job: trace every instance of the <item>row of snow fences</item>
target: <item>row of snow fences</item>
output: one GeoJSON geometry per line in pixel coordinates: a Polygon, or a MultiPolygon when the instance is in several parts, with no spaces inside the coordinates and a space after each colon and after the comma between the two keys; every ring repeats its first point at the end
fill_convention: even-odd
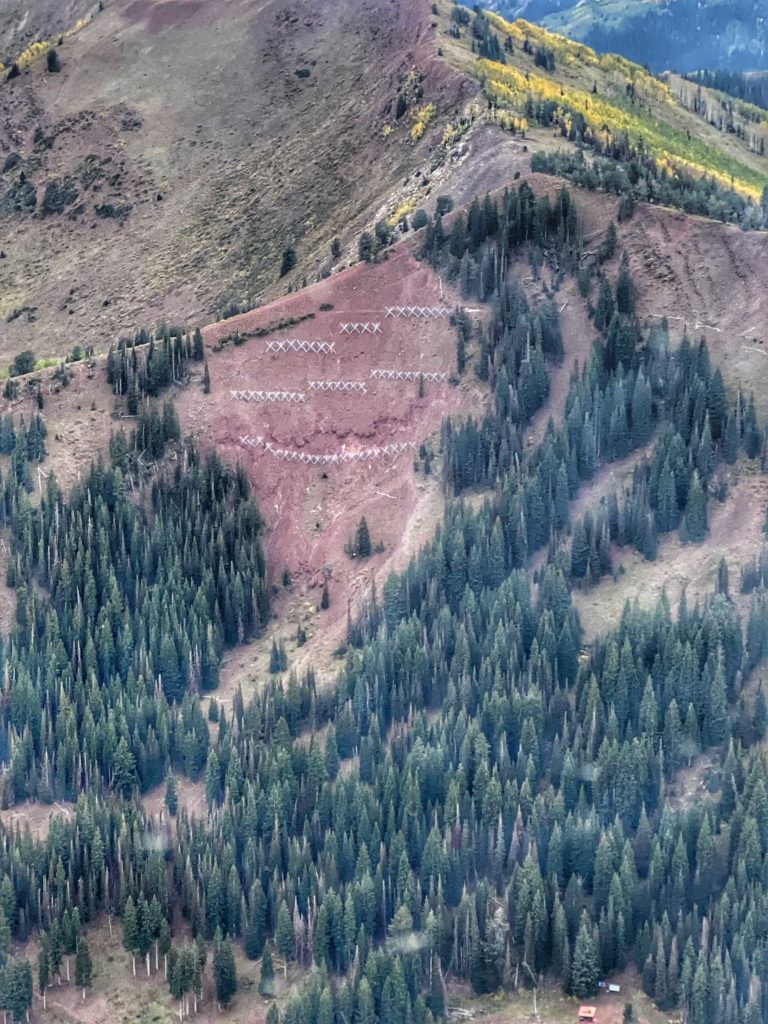
{"type": "Polygon", "coordinates": [[[308,382],[308,391],[354,392],[367,394],[367,388],[365,382],[359,381],[350,381],[312,380],[308,382]]]}
{"type": "Polygon", "coordinates": [[[426,382],[447,382],[447,373],[441,372],[403,371],[380,369],[371,369],[370,374],[371,378],[381,380],[408,381],[418,381],[423,379],[426,382]]]}
{"type": "Polygon", "coordinates": [[[328,342],[293,339],[280,339],[267,342],[265,351],[268,353],[281,353],[289,351],[304,353],[335,354],[336,351],[334,342],[328,342]]]}
{"type": "Polygon", "coordinates": [[[241,445],[254,449],[261,449],[280,461],[295,462],[313,465],[329,465],[362,463],[385,457],[416,451],[416,443],[411,441],[393,443],[385,446],[335,453],[319,454],[279,448],[262,438],[243,435],[239,438],[241,445]]]}
{"type": "Polygon", "coordinates": [[[244,390],[231,390],[230,395],[233,400],[252,402],[278,403],[282,402],[295,403],[303,403],[306,395],[302,392],[276,391],[244,390]]]}
{"type": "Polygon", "coordinates": [[[386,318],[406,318],[435,319],[448,318],[451,313],[450,309],[443,307],[398,306],[385,307],[385,314],[386,318]]]}
{"type": "Polygon", "coordinates": [[[341,334],[369,334],[376,335],[382,333],[381,322],[356,322],[354,323],[340,323],[339,328],[341,334]]]}

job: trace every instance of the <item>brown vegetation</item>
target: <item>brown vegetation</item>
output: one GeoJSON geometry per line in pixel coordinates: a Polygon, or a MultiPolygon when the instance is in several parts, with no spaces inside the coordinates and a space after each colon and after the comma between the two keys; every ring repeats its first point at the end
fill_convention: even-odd
{"type": "Polygon", "coordinates": [[[230,0],[225,4],[117,0],[66,43],[61,74],[47,76],[44,60],[0,90],[0,170],[9,154],[18,154],[23,162],[0,176],[0,199],[17,184],[22,169],[35,186],[39,211],[47,184],[71,179],[78,195],[60,214],[2,213],[4,258],[0,263],[0,322],[22,307],[34,307],[33,320],[24,315],[0,327],[4,352],[45,344],[46,352],[62,354],[76,341],[101,347],[121,332],[165,317],[186,323],[205,322],[229,300],[248,301],[277,286],[281,255],[288,245],[298,250],[298,266],[287,282],[296,283],[331,263],[330,242],[337,234],[343,241],[343,260],[356,248],[356,233],[409,172],[425,160],[438,142],[440,120],[474,87],[438,61],[428,5],[375,0],[363,6],[348,0],[330,4],[230,0]],[[416,146],[411,139],[408,116],[395,123],[394,110],[398,89],[414,70],[425,102],[435,103],[436,121],[416,146]]]}

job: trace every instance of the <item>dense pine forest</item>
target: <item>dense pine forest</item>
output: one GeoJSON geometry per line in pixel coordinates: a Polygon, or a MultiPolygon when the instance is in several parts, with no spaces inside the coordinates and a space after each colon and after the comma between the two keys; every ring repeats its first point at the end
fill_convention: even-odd
{"type": "Polygon", "coordinates": [[[134,392],[145,411],[133,439],[114,435],[109,466],[98,464],[65,498],[52,476],[32,502],[29,462],[44,456],[44,424],[0,423],[0,450],[12,453],[1,505],[11,544],[7,583],[16,590],[16,624],[1,646],[3,802],[76,800],[72,816],[54,818],[46,839],[0,827],[0,1006],[22,1021],[34,995],[60,979],[91,987],[90,925],[103,916],[119,918],[128,971],[163,974],[182,1018],[196,1010],[209,956],[221,1005],[237,997],[234,945],[260,964],[260,993],[270,999],[277,974],[294,961],[309,973],[299,991],[269,1008],[269,1024],[424,1024],[445,1017],[451,980],[466,979],[477,993],[555,983],[580,999],[596,993],[598,981],[634,962],[646,991],[662,1009],[682,1008],[691,1024],[756,1024],[768,1017],[768,771],[760,747],[768,726],[768,706],[754,671],[768,651],[765,559],[745,571],[741,589],[754,595],[747,622],[740,620],[725,571],[706,603],[626,607],[618,626],[587,649],[570,591],[610,572],[614,544],[633,544],[650,560],[673,529],[694,545],[706,536],[708,507],[728,490],[724,466],[763,455],[764,440],[750,395],[728,395],[702,339],[671,345],[666,324],[651,329],[637,319],[634,285],[611,228],[597,253],[585,259],[578,209],[566,189],[551,201],[523,186],[427,225],[422,255],[488,310],[480,325],[456,315],[456,372],[486,381],[493,397],[485,418],[445,422],[441,437],[445,485],[454,497],[433,540],[350,620],[347,654],[333,688],[319,689],[313,674],[276,673],[248,702],[238,690],[230,710],[200,698],[216,689],[222,652],[258,634],[270,615],[259,513],[244,473],[182,441],[172,406],[151,404],[167,381],[147,371],[164,351],[175,376],[172,336],[141,357],[127,344],[111,360],[112,383],[134,392]],[[574,273],[592,311],[595,341],[589,363],[573,370],[563,425],[550,424],[540,445],[526,446],[526,426],[549,397],[548,368],[564,359],[556,289],[574,273]],[[570,501],[601,466],[642,451],[630,488],[574,523],[570,501]],[[704,750],[718,756],[717,784],[712,798],[673,809],[667,788],[704,750]],[[179,802],[177,779],[204,779],[208,815],[192,817],[179,802]],[[133,482],[131,453],[149,448],[152,429],[159,463],[143,490],[133,482]],[[171,825],[145,816],[139,794],[164,780],[171,825]],[[35,966],[13,955],[12,940],[38,939],[35,966]],[[520,282],[531,274],[540,286],[534,300],[520,282]],[[486,500],[469,505],[461,497],[479,488],[486,500]]]}

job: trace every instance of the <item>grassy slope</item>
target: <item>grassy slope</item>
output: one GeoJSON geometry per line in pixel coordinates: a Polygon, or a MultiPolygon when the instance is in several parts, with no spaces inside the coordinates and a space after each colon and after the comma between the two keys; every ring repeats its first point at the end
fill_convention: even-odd
{"type": "MultiPolygon", "coordinates": [[[[77,172],[91,155],[107,161],[118,182],[80,191],[83,210],[75,216],[0,216],[5,258],[0,263],[0,342],[8,355],[30,346],[41,355],[61,354],[77,343],[102,347],[120,332],[164,318],[193,323],[209,321],[227,298],[241,301],[278,294],[330,262],[329,245],[335,234],[348,243],[343,258],[354,252],[356,234],[408,174],[429,159],[439,121],[455,104],[463,81],[435,57],[436,46],[429,4],[370,0],[362,10],[354,0],[319,3],[314,0],[229,0],[224,4],[116,0],[62,47],[63,73],[47,76],[43,59],[13,82],[0,86],[0,171],[7,153],[18,152],[41,200],[50,179],[77,172]],[[422,76],[419,109],[434,103],[434,122],[414,141],[410,114],[394,122],[396,90],[410,72],[422,76]],[[131,204],[124,226],[95,216],[96,204],[131,204]],[[292,277],[278,283],[281,255],[289,244],[298,250],[299,264],[292,277]],[[14,310],[36,306],[34,312],[4,323],[14,310]],[[35,144],[38,127],[53,144],[35,144]]],[[[17,170],[0,175],[0,199],[18,178],[17,170]]]]}
{"type": "Polygon", "coordinates": [[[14,61],[19,61],[23,66],[25,54],[30,57],[29,47],[36,49],[35,45],[50,40],[57,41],[60,36],[87,21],[98,9],[98,0],[4,0],[0,6],[0,62],[8,66],[14,61]]]}
{"type": "MultiPolygon", "coordinates": [[[[630,61],[616,55],[599,55],[589,48],[524,21],[508,22],[496,15],[490,17],[501,38],[511,37],[515,51],[504,65],[476,58],[470,50],[468,38],[448,41],[448,48],[458,66],[464,65],[483,81],[488,94],[502,107],[521,117],[528,97],[553,100],[571,110],[580,112],[591,126],[599,131],[604,124],[614,133],[626,131],[634,141],[642,139],[658,161],[681,166],[695,174],[707,174],[757,200],[768,180],[768,162],[734,134],[726,134],[689,110],[678,100],[673,89],[630,61]],[[533,56],[521,50],[526,37],[534,48],[545,45],[555,53],[556,69],[552,74],[535,65],[533,56]],[[629,100],[627,86],[634,85],[636,101],[629,100]]],[[[768,124],[752,126],[755,136],[768,134],[768,124]]]]}

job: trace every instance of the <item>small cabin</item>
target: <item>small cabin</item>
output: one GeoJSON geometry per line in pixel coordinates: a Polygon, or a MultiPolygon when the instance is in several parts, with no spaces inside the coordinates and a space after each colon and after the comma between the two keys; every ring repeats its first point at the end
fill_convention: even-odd
{"type": "Polygon", "coordinates": [[[597,1011],[595,1007],[589,1006],[580,1006],[578,1013],[578,1019],[581,1024],[597,1024],[597,1019],[596,1015],[597,1011]]]}

